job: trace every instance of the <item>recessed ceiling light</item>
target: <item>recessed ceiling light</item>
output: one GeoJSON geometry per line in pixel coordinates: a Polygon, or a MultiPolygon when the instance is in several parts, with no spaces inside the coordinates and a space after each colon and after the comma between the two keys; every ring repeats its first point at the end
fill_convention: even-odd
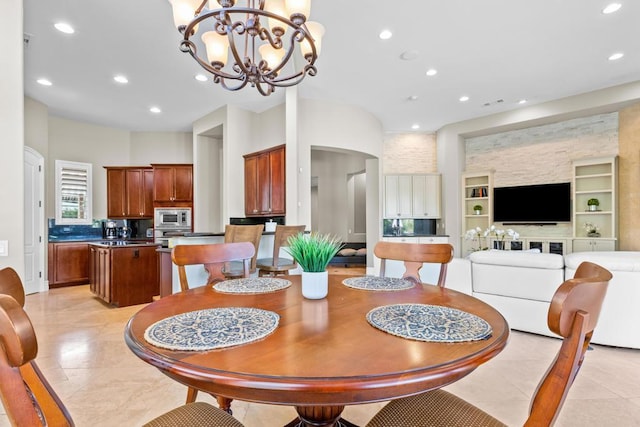
{"type": "Polygon", "coordinates": [[[524,104],[528,101],[526,99],[522,99],[517,102],[520,104],[524,104]]]}
{"type": "Polygon", "coordinates": [[[384,30],[380,32],[379,37],[380,39],[385,40],[390,39],[392,36],[392,32],[389,30],[384,30]]]}
{"type": "Polygon", "coordinates": [[[161,109],[158,107],[154,106],[150,108],[149,111],[153,113],[157,114],[161,113],[161,109]]]}
{"type": "Polygon", "coordinates": [[[466,96],[461,96],[459,99],[460,102],[466,102],[470,99],[469,97],[465,95],[466,96]]]}
{"type": "Polygon", "coordinates": [[[420,128],[420,125],[418,124],[414,124],[410,127],[414,130],[416,130],[420,128]]]}
{"type": "Polygon", "coordinates": [[[436,69],[430,68],[432,69],[427,70],[426,75],[432,77],[430,76],[434,76],[436,75],[438,71],[436,69]]]}
{"type": "Polygon", "coordinates": [[[416,95],[412,95],[408,97],[409,102],[410,101],[414,101],[418,99],[418,96],[416,95]]]}
{"type": "Polygon", "coordinates": [[[37,84],[38,83],[44,86],[52,86],[52,82],[47,79],[43,78],[41,78],[37,80],[37,84]]]}
{"type": "Polygon", "coordinates": [[[613,13],[617,11],[621,8],[622,5],[619,3],[611,3],[605,7],[602,11],[603,14],[608,14],[613,13]]]}
{"type": "Polygon", "coordinates": [[[117,75],[112,79],[117,82],[123,84],[129,83],[128,82],[128,80],[126,76],[122,75],[117,75]]]}
{"type": "Polygon", "coordinates": [[[73,27],[72,26],[66,23],[61,22],[54,24],[54,26],[57,30],[66,34],[73,34],[75,31],[73,27]]]}
{"type": "Polygon", "coordinates": [[[203,74],[198,74],[194,76],[195,79],[199,81],[204,82],[208,80],[208,78],[203,74]]]}
{"type": "Polygon", "coordinates": [[[614,61],[620,59],[624,56],[624,53],[618,52],[613,54],[608,58],[610,61],[614,61]]]}

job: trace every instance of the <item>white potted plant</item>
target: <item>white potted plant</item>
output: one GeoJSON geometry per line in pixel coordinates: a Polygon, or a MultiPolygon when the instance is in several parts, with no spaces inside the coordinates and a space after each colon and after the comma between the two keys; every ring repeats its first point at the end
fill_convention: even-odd
{"type": "Polygon", "coordinates": [[[598,208],[599,204],[599,200],[596,198],[591,198],[587,201],[588,209],[591,211],[596,211],[598,208]]]}
{"type": "Polygon", "coordinates": [[[473,208],[475,215],[481,215],[483,209],[482,205],[478,204],[473,207],[473,208]]]}
{"type": "Polygon", "coordinates": [[[315,232],[308,234],[300,233],[294,236],[289,237],[288,242],[289,246],[285,249],[300,266],[302,270],[302,293],[305,298],[312,299],[320,299],[326,297],[328,290],[328,276],[327,267],[330,261],[342,247],[342,242],[339,237],[315,232]]]}

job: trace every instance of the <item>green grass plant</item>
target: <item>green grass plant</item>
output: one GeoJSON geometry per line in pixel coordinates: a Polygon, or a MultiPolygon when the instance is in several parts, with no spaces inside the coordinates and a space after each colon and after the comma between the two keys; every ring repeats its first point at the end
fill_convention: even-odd
{"type": "Polygon", "coordinates": [[[330,261],[343,246],[341,239],[339,237],[328,234],[324,234],[312,232],[308,234],[300,233],[297,235],[289,237],[288,242],[289,246],[285,249],[301,267],[304,272],[320,272],[325,271],[330,261]]]}

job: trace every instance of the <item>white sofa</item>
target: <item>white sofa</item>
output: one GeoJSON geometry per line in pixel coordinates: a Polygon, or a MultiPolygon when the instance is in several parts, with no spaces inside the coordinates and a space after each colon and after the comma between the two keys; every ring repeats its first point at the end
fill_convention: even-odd
{"type": "Polygon", "coordinates": [[[585,261],[593,262],[609,270],[613,277],[609,284],[598,323],[592,338],[592,343],[615,346],[635,348],[640,349],[640,252],[614,251],[616,252],[579,252],[565,255],[565,276],[569,278],[573,277],[578,266],[585,261]]]}
{"type": "Polygon", "coordinates": [[[598,323],[592,339],[592,343],[640,349],[640,252],[580,252],[564,255],[511,251],[498,251],[492,250],[475,252],[469,255],[471,266],[472,295],[488,303],[500,311],[513,329],[553,336],[547,325],[547,313],[552,296],[559,285],[566,279],[574,277],[577,267],[584,261],[594,262],[611,271],[613,277],[609,285],[598,323]]]}
{"type": "Polygon", "coordinates": [[[502,313],[511,328],[555,337],[549,330],[547,324],[547,315],[550,302],[557,288],[564,280],[565,275],[563,255],[517,251],[508,251],[491,250],[474,252],[469,255],[471,263],[472,295],[492,306],[502,313]]]}

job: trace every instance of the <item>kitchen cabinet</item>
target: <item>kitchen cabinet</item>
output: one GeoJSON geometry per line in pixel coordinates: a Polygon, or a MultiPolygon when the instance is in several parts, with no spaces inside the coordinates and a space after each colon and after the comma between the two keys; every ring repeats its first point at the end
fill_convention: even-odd
{"type": "Polygon", "coordinates": [[[153,190],[154,176],[153,169],[149,167],[104,167],[107,171],[107,216],[112,219],[121,218],[153,218],[153,190]]]}
{"type": "Polygon", "coordinates": [[[48,243],[48,258],[49,286],[53,288],[72,285],[86,284],[89,280],[89,247],[87,242],[61,242],[57,243],[48,243]]]}
{"type": "Polygon", "coordinates": [[[423,174],[419,175],[386,175],[384,178],[384,218],[390,219],[415,218],[429,218],[436,219],[441,217],[440,198],[441,190],[439,174],[423,174]]]}
{"type": "Polygon", "coordinates": [[[283,145],[271,149],[245,155],[244,173],[245,183],[245,215],[249,217],[258,217],[281,216],[286,214],[285,195],[286,186],[285,177],[285,146],[283,145]]]}
{"type": "Polygon", "coordinates": [[[91,244],[90,251],[90,291],[109,304],[121,307],[151,302],[154,296],[159,294],[158,279],[158,271],[156,250],[157,246],[153,245],[106,246],[98,244],[91,244]]]}
{"type": "Polygon", "coordinates": [[[191,207],[193,203],[193,164],[152,164],[153,172],[153,194],[154,206],[191,207]]]}
{"type": "Polygon", "coordinates": [[[617,239],[595,238],[590,239],[573,239],[573,245],[572,252],[578,252],[601,251],[615,251],[616,247],[617,239]]]}
{"type": "Polygon", "coordinates": [[[432,174],[428,175],[412,175],[412,208],[413,218],[431,218],[436,219],[441,217],[441,176],[438,174],[432,174]]]}
{"type": "Polygon", "coordinates": [[[412,218],[412,177],[409,175],[387,175],[384,177],[385,191],[385,199],[384,217],[389,219],[394,218],[412,218]]]}

